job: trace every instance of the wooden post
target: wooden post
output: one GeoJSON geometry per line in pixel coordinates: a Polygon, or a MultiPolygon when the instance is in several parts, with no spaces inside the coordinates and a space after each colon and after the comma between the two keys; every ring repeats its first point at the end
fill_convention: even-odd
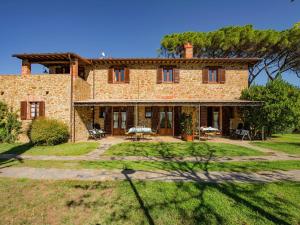
{"type": "Polygon", "coordinates": [[[222,125],[224,124],[222,124],[223,120],[222,107],[221,105],[219,108],[219,128],[221,132],[222,136],[223,134],[223,129],[222,125]]]}
{"type": "Polygon", "coordinates": [[[174,123],[174,106],[172,106],[172,127],[173,131],[172,129],[173,137],[175,136],[174,123]]]}
{"type": "Polygon", "coordinates": [[[199,119],[198,124],[198,128],[199,142],[201,141],[200,135],[201,121],[201,107],[199,103],[198,110],[198,121],[199,119]]]}
{"type": "MultiPolygon", "coordinates": [[[[138,118],[138,107],[136,102],[135,109],[135,127],[137,130],[138,118]]],[[[138,138],[137,133],[135,133],[136,137],[136,142],[138,138]]]]}
{"type": "Polygon", "coordinates": [[[114,115],[114,110],[113,112],[114,107],[112,105],[111,116],[111,132],[113,137],[114,133],[114,129],[113,125],[114,115]]]}

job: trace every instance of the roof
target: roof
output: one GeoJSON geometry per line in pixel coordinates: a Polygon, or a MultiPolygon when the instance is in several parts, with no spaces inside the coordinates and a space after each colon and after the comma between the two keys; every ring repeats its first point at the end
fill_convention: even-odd
{"type": "Polygon", "coordinates": [[[162,99],[161,100],[155,99],[154,100],[150,99],[89,99],[87,100],[79,101],[75,101],[74,104],[76,106],[116,106],[139,105],[158,105],[162,106],[167,105],[171,105],[175,106],[176,105],[180,106],[184,105],[207,106],[260,106],[264,103],[260,101],[238,100],[240,99],[230,100],[213,100],[197,99],[193,100],[189,99],[171,99],[166,100],[162,99]]]}
{"type": "Polygon", "coordinates": [[[15,54],[12,56],[24,60],[26,59],[34,63],[46,64],[50,64],[56,61],[61,61],[69,62],[70,58],[74,59],[78,59],[80,63],[87,64],[113,65],[120,64],[118,65],[142,64],[168,64],[166,65],[173,64],[195,64],[204,63],[208,64],[219,63],[224,63],[228,64],[235,63],[242,63],[251,66],[255,65],[256,63],[260,61],[260,58],[193,58],[189,59],[183,58],[92,58],[92,59],[81,57],[80,55],[70,52],[63,53],[31,53],[15,54]]]}
{"type": "Polygon", "coordinates": [[[63,53],[28,53],[18,54],[14,54],[11,56],[24,60],[28,60],[34,63],[35,62],[36,63],[47,64],[48,61],[49,63],[49,64],[54,61],[64,61],[69,62],[71,58],[72,59],[78,59],[80,63],[87,64],[91,64],[91,61],[85,58],[84,58],[77,54],[70,52],[67,52],[63,53]]]}
{"type": "Polygon", "coordinates": [[[258,58],[193,58],[189,59],[183,58],[104,58],[102,59],[89,59],[95,64],[100,64],[104,65],[111,64],[142,64],[140,63],[147,64],[186,64],[213,63],[244,63],[250,66],[254,65],[262,59],[258,58]]]}

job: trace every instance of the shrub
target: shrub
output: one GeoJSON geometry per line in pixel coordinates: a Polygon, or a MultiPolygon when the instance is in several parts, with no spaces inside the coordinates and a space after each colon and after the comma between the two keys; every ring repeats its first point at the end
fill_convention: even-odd
{"type": "Polygon", "coordinates": [[[54,145],[64,143],[68,141],[69,136],[68,127],[63,123],[57,120],[51,119],[41,118],[33,121],[30,127],[29,132],[29,137],[32,143],[36,145],[54,145]]]}
{"type": "Polygon", "coordinates": [[[300,122],[300,89],[294,86],[283,80],[280,77],[275,80],[266,84],[266,86],[252,86],[242,92],[242,99],[248,100],[263,101],[264,103],[262,107],[242,107],[241,114],[242,112],[242,117],[245,123],[248,123],[254,132],[254,134],[263,128],[264,126],[267,136],[270,136],[275,133],[280,133],[285,132],[299,126],[300,122]]]}
{"type": "Polygon", "coordinates": [[[6,104],[2,102],[0,102],[0,142],[3,142],[14,143],[17,139],[21,129],[21,123],[18,119],[17,113],[13,112],[12,110],[8,108],[6,104]]]}

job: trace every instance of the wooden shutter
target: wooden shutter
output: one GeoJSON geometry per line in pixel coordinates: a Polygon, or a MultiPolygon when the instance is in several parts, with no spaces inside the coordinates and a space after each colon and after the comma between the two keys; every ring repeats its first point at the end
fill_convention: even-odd
{"type": "Polygon", "coordinates": [[[114,69],[113,68],[109,68],[108,71],[108,83],[113,83],[113,75],[114,69]]]}
{"type": "Polygon", "coordinates": [[[39,117],[44,117],[45,115],[45,103],[46,102],[42,101],[38,103],[39,105],[39,117]]]}
{"type": "Polygon", "coordinates": [[[124,68],[125,78],[125,83],[129,83],[130,81],[129,70],[130,69],[126,67],[124,68]]]}
{"type": "Polygon", "coordinates": [[[174,78],[174,83],[179,83],[180,77],[180,70],[178,68],[174,68],[173,70],[174,78]]]}
{"type": "Polygon", "coordinates": [[[27,118],[27,102],[25,101],[21,101],[20,114],[21,121],[22,120],[26,120],[27,118]]]}
{"type": "Polygon", "coordinates": [[[201,106],[200,111],[200,126],[207,127],[207,107],[203,106],[201,106]]]}
{"type": "Polygon", "coordinates": [[[157,71],[157,82],[158,84],[162,83],[162,80],[163,68],[158,68],[157,71]]]}
{"type": "Polygon", "coordinates": [[[219,68],[218,71],[218,79],[221,84],[224,84],[225,82],[225,78],[226,80],[225,75],[225,69],[221,68],[219,68]]]}
{"type": "Polygon", "coordinates": [[[208,69],[206,68],[205,67],[202,71],[202,83],[208,83],[208,69]]]}
{"type": "Polygon", "coordinates": [[[134,107],[132,106],[128,106],[127,109],[127,116],[126,114],[127,118],[127,122],[126,126],[127,130],[131,128],[132,127],[134,127],[134,107]]]}
{"type": "Polygon", "coordinates": [[[159,118],[159,107],[154,106],[153,108],[152,106],[152,115],[151,126],[153,130],[158,130],[159,118]]]}
{"type": "Polygon", "coordinates": [[[105,114],[104,126],[105,132],[108,132],[106,133],[111,134],[112,130],[112,107],[106,107],[105,114]]]}

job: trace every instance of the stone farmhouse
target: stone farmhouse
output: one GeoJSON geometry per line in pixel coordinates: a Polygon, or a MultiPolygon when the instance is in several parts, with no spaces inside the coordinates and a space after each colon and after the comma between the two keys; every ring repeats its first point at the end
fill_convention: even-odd
{"type": "MultiPolygon", "coordinates": [[[[223,135],[228,135],[231,129],[236,128],[241,121],[239,114],[239,106],[255,106],[259,103],[240,100],[241,91],[248,87],[248,68],[252,66],[258,62],[259,58],[193,58],[193,46],[185,43],[182,58],[104,58],[88,59],[73,53],[50,53],[18,54],[12,55],[21,60],[21,75],[0,75],[0,99],[19,112],[25,132],[31,120],[40,117],[54,118],[65,122],[69,127],[72,141],[85,140],[89,137],[88,127],[97,124],[110,135],[122,135],[132,126],[145,126],[157,131],[159,135],[165,135],[176,136],[180,135],[179,115],[182,112],[191,113],[196,127],[214,127],[220,129],[223,135]],[[31,64],[41,64],[47,68],[44,74],[31,74],[31,64]]],[[[27,138],[23,135],[21,139],[27,138]]]]}

